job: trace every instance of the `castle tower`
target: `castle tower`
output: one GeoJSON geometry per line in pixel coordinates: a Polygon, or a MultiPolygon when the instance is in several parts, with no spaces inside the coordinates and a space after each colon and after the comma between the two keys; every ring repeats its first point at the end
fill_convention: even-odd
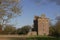
{"type": "Polygon", "coordinates": [[[37,33],[37,35],[48,35],[49,33],[49,20],[50,19],[46,18],[45,14],[42,14],[40,17],[36,16],[34,18],[34,31],[38,32],[37,33]]]}

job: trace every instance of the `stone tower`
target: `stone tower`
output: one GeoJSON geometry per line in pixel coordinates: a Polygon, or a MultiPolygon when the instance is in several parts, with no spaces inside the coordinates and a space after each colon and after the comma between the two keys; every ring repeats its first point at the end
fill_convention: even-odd
{"type": "Polygon", "coordinates": [[[35,16],[34,19],[34,26],[33,31],[36,31],[37,33],[37,35],[48,35],[49,33],[49,20],[50,19],[46,18],[45,14],[43,14],[39,17],[40,16],[35,16]]]}

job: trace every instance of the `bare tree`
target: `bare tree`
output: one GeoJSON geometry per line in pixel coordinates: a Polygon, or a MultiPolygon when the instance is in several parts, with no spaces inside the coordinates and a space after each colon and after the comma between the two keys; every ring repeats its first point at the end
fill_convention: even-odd
{"type": "Polygon", "coordinates": [[[3,26],[4,23],[5,25],[7,21],[8,22],[10,19],[20,15],[21,13],[21,5],[20,4],[21,0],[0,0],[0,22],[3,26]]]}

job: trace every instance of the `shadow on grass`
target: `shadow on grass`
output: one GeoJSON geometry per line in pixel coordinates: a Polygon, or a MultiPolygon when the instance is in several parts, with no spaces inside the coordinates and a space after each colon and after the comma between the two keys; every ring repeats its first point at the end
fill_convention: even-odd
{"type": "Polygon", "coordinates": [[[18,38],[11,38],[11,40],[60,40],[60,38],[52,37],[22,37],[18,38]]]}

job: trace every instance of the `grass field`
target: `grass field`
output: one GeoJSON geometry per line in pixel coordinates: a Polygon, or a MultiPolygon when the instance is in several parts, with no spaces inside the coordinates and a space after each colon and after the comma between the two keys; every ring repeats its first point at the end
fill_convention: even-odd
{"type": "Polygon", "coordinates": [[[12,38],[12,40],[60,40],[60,38],[56,38],[46,37],[29,37],[27,38],[12,38]]]}
{"type": "Polygon", "coordinates": [[[0,40],[60,40],[60,37],[59,38],[58,37],[40,37],[40,36],[30,36],[30,37],[25,37],[23,36],[22,38],[21,36],[17,36],[15,35],[15,37],[14,36],[9,36],[9,35],[5,37],[2,36],[2,37],[0,36],[0,40]],[[8,36],[9,36],[9,37],[8,36]]]}

